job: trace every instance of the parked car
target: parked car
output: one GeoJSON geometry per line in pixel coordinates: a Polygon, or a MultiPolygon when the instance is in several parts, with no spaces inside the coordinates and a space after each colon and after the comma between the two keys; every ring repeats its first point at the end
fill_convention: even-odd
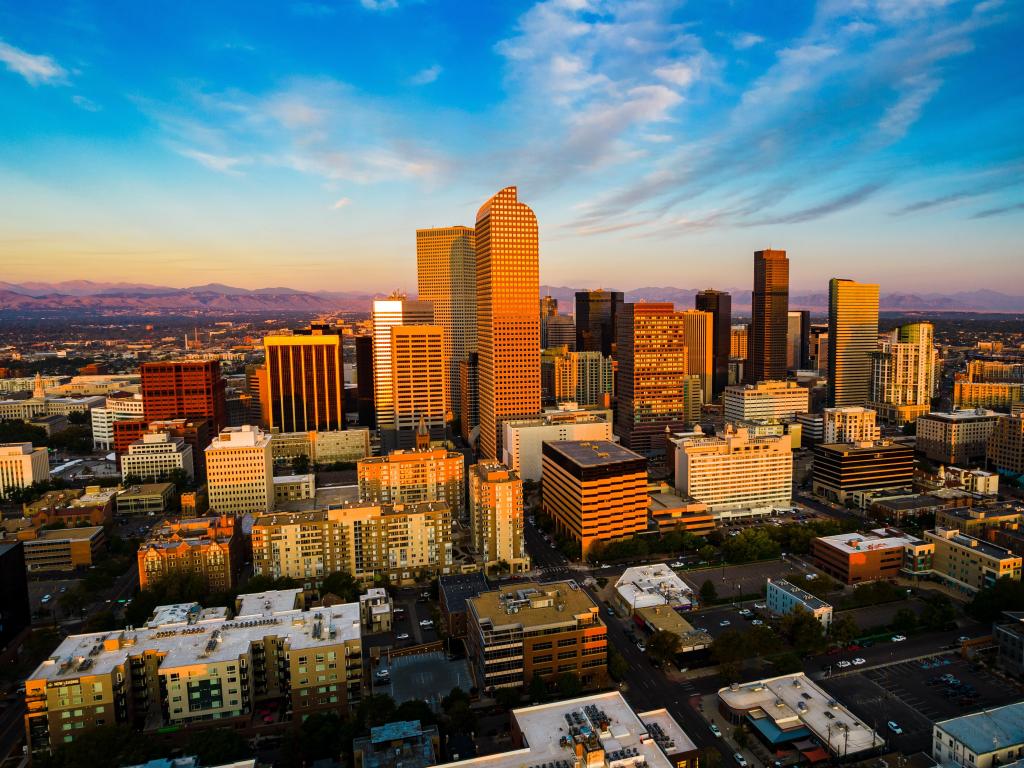
{"type": "Polygon", "coordinates": [[[851,662],[846,660],[841,660],[837,662],[837,666],[842,669],[848,668],[851,666],[851,662]]]}
{"type": "Polygon", "coordinates": [[[904,734],[902,728],[894,721],[889,720],[887,724],[889,730],[898,735],[904,734]]]}
{"type": "Polygon", "coordinates": [[[764,624],[763,620],[757,619],[753,619],[750,623],[754,626],[761,626],[764,624]]]}
{"type": "Polygon", "coordinates": [[[403,632],[396,635],[396,640],[402,641],[404,640],[408,640],[411,636],[407,633],[403,632]]]}
{"type": "Polygon", "coordinates": [[[424,619],[419,622],[419,625],[424,628],[431,628],[434,626],[434,622],[429,619],[424,619]]]}
{"type": "Polygon", "coordinates": [[[722,737],[722,733],[716,724],[712,723],[710,726],[710,730],[715,737],[720,738],[722,737]]]}
{"type": "Polygon", "coordinates": [[[743,608],[738,611],[739,615],[745,618],[752,617],[753,613],[749,609],[743,608]]]}
{"type": "Polygon", "coordinates": [[[672,568],[676,568],[676,569],[685,567],[685,563],[681,561],[677,561],[670,564],[671,569],[672,568]]]}
{"type": "Polygon", "coordinates": [[[891,641],[894,642],[902,642],[906,640],[906,636],[902,635],[895,635],[891,637],[891,641]]]}
{"type": "Polygon", "coordinates": [[[738,752],[734,753],[733,757],[737,765],[741,768],[746,768],[748,764],[743,755],[738,752]]]}
{"type": "Polygon", "coordinates": [[[767,607],[766,603],[761,602],[757,602],[755,603],[754,604],[754,608],[758,610],[763,610],[767,609],[767,607]]]}
{"type": "Polygon", "coordinates": [[[866,660],[862,658],[858,657],[852,660],[852,664],[855,666],[859,666],[865,664],[866,660]]]}
{"type": "Polygon", "coordinates": [[[52,596],[49,594],[45,594],[41,599],[40,603],[45,604],[52,600],[52,596]]]}
{"type": "Polygon", "coordinates": [[[731,625],[730,621],[726,619],[725,619],[721,621],[720,620],[719,626],[723,627],[727,627],[731,625]]]}
{"type": "Polygon", "coordinates": [[[646,652],[646,645],[641,641],[637,641],[636,645],[638,649],[642,652],[646,652]]]}

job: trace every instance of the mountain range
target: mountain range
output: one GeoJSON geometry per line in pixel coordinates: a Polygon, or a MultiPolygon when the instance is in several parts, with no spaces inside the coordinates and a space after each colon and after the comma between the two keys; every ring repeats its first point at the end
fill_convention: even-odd
{"type": "MultiPolygon", "coordinates": [[[[184,288],[176,288],[140,283],[75,281],[18,283],[0,282],[0,310],[30,311],[41,310],[146,311],[179,309],[185,311],[229,311],[368,312],[375,294],[355,291],[303,291],[285,287],[246,289],[215,283],[184,288]]],[[[1024,296],[1011,295],[988,289],[950,293],[883,293],[880,298],[882,311],[923,311],[1024,312],[1024,296]]],[[[625,291],[625,301],[667,301],[682,307],[692,307],[697,289],[649,286],[625,291]]],[[[793,292],[790,297],[790,308],[822,312],[827,310],[828,298],[825,292],[793,292]]],[[[557,297],[565,314],[573,311],[575,287],[542,285],[539,294],[557,297]]],[[[734,310],[750,310],[750,289],[731,290],[734,310]]]]}

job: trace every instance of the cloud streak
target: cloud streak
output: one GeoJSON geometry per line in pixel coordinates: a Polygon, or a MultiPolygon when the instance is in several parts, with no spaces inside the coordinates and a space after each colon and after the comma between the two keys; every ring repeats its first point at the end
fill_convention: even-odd
{"type": "Polygon", "coordinates": [[[21,75],[31,86],[61,84],[66,81],[67,72],[55,59],[48,55],[32,54],[0,40],[0,60],[10,72],[21,75]]]}

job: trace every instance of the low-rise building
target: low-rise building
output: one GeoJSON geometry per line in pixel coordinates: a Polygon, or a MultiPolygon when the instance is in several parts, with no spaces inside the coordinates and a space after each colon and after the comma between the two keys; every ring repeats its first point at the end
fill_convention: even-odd
{"type": "Polygon", "coordinates": [[[980,496],[998,496],[999,488],[999,477],[997,473],[985,471],[980,469],[967,469],[953,466],[947,467],[940,467],[936,475],[936,484],[943,488],[958,489],[980,496]]]}
{"type": "Polygon", "coordinates": [[[989,439],[999,416],[997,412],[983,408],[975,408],[948,412],[933,412],[920,416],[916,423],[916,450],[933,461],[945,464],[968,464],[985,459],[989,439]]]}
{"type": "Polygon", "coordinates": [[[354,768],[426,768],[437,764],[440,754],[440,737],[437,725],[423,726],[419,720],[394,722],[371,728],[369,737],[355,738],[352,742],[354,768]]]}
{"type": "Polygon", "coordinates": [[[234,588],[236,575],[240,569],[243,548],[241,527],[232,516],[185,518],[165,522],[153,528],[145,541],[141,544],[137,554],[140,588],[146,589],[172,573],[191,573],[199,575],[207,582],[210,592],[227,592],[234,588]]]}
{"type": "Polygon", "coordinates": [[[649,522],[663,532],[678,530],[701,536],[711,533],[715,527],[715,519],[705,503],[683,496],[671,486],[662,483],[649,486],[648,495],[648,506],[649,522]]]}
{"type": "Polygon", "coordinates": [[[599,609],[587,593],[572,582],[559,582],[543,585],[533,582],[508,585],[467,600],[467,649],[474,666],[477,685],[488,693],[500,688],[517,688],[528,684],[534,676],[551,679],[568,672],[576,674],[585,686],[603,684],[607,679],[607,629],[599,614],[599,609]]]}
{"type": "Polygon", "coordinates": [[[43,447],[36,448],[29,442],[0,444],[0,498],[5,497],[10,489],[26,487],[49,479],[49,462],[47,449],[43,447]]]}
{"type": "Polygon", "coordinates": [[[935,523],[937,528],[956,529],[968,535],[982,537],[988,529],[1016,527],[1024,521],[1024,505],[1009,503],[996,503],[998,504],[977,505],[966,508],[954,508],[937,511],[935,523]]]}
{"type": "Polygon", "coordinates": [[[42,529],[37,531],[34,538],[23,541],[26,569],[29,573],[62,572],[72,571],[78,568],[86,568],[94,564],[97,555],[106,542],[103,526],[60,529],[42,529]]]}
{"type": "Polygon", "coordinates": [[[665,563],[654,564],[627,568],[615,583],[615,598],[621,610],[632,616],[637,609],[663,605],[680,610],[690,610],[693,606],[693,596],[691,588],[665,563]]]}
{"type": "Polygon", "coordinates": [[[293,459],[298,456],[306,456],[312,464],[352,463],[371,455],[370,430],[363,428],[354,428],[339,431],[271,432],[271,451],[274,459],[293,459]]]}
{"type": "Polygon", "coordinates": [[[826,602],[784,579],[774,579],[768,578],[766,582],[766,604],[770,612],[775,615],[784,615],[792,613],[798,610],[803,610],[811,614],[827,629],[832,624],[833,607],[826,602]]]}
{"type": "Polygon", "coordinates": [[[938,765],[959,768],[995,768],[1006,765],[1020,758],[1024,752],[1024,700],[1000,707],[987,708],[977,712],[937,722],[933,728],[931,757],[938,765]]]}
{"type": "Polygon", "coordinates": [[[47,437],[50,437],[69,428],[70,423],[67,417],[63,415],[52,414],[52,415],[37,416],[26,420],[26,424],[43,429],[47,437]]]}
{"type": "Polygon", "coordinates": [[[891,441],[866,442],[859,443],[824,443],[815,447],[812,475],[812,490],[815,495],[841,505],[857,503],[870,498],[870,492],[903,488],[910,490],[913,484],[914,462],[913,449],[906,445],[891,441]]]}
{"type": "Polygon", "coordinates": [[[893,529],[877,529],[867,533],[851,533],[819,537],[812,540],[811,556],[822,571],[845,584],[855,584],[881,579],[895,578],[903,573],[912,574],[922,574],[931,571],[935,545],[893,529]]]}
{"type": "Polygon", "coordinates": [[[84,489],[73,489],[49,491],[35,501],[23,505],[23,516],[32,520],[34,527],[63,525],[64,527],[87,526],[102,526],[112,523],[116,497],[120,489],[95,486],[88,486],[84,489]]]}
{"type": "Polygon", "coordinates": [[[261,705],[272,701],[289,710],[296,723],[317,712],[334,712],[343,716],[362,695],[362,647],[358,604],[350,603],[309,610],[299,609],[300,589],[240,596],[231,620],[221,611],[203,612],[198,605],[162,606],[144,627],[68,636],[26,680],[26,735],[30,753],[44,752],[73,742],[84,733],[103,725],[124,724],[148,731],[188,728],[197,723],[216,721],[223,727],[248,725],[261,705]]]}
{"type": "Polygon", "coordinates": [[[997,652],[997,664],[1005,672],[1017,678],[1024,678],[1024,612],[1018,611],[1004,611],[1000,620],[993,625],[993,638],[996,644],[997,652]]]}
{"type": "Polygon", "coordinates": [[[503,421],[503,463],[511,469],[517,471],[524,480],[539,482],[542,475],[542,447],[545,442],[596,440],[613,441],[611,410],[582,407],[574,402],[568,402],[546,410],[536,417],[503,421]]]}
{"type": "Polygon", "coordinates": [[[292,501],[297,501],[315,498],[315,474],[282,475],[273,477],[274,502],[275,508],[292,501]]]}
{"type": "Polygon", "coordinates": [[[156,483],[132,485],[119,491],[116,496],[116,514],[121,516],[162,515],[173,508],[175,493],[175,486],[171,483],[156,483]]]}
{"type": "Polygon", "coordinates": [[[90,412],[94,449],[108,451],[114,449],[114,422],[125,420],[138,420],[144,418],[144,402],[141,394],[122,392],[108,395],[102,407],[93,408],[90,412]]]}
{"type": "Polygon", "coordinates": [[[793,421],[798,413],[809,411],[809,390],[794,381],[762,381],[755,384],[727,386],[723,393],[723,403],[724,417],[727,422],[752,419],[777,419],[783,421],[793,421]]]}
{"type": "Polygon", "coordinates": [[[393,620],[393,603],[385,588],[374,587],[368,589],[366,593],[359,596],[360,615],[363,629],[368,633],[379,633],[391,631],[393,620]]]}
{"type": "Polygon", "coordinates": [[[439,580],[439,597],[441,614],[446,624],[447,634],[452,637],[465,637],[467,633],[467,600],[491,590],[484,574],[478,571],[471,573],[442,576],[439,580]]]}
{"type": "Polygon", "coordinates": [[[938,528],[924,533],[924,540],[934,546],[933,572],[954,586],[971,593],[994,585],[999,578],[1008,578],[1017,581],[1021,580],[1022,558],[1004,548],[953,529],[938,528]]]}

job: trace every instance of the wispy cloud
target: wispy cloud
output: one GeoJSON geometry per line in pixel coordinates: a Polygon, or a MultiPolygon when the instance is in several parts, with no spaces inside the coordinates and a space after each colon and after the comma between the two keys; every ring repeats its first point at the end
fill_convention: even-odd
{"type": "Polygon", "coordinates": [[[395,9],[399,6],[398,0],[360,0],[361,5],[366,9],[374,11],[383,11],[395,9]]]}
{"type": "Polygon", "coordinates": [[[746,32],[748,33],[740,33],[732,36],[730,41],[734,49],[739,50],[746,50],[756,46],[764,42],[766,38],[757,34],[746,32]]]}
{"type": "Polygon", "coordinates": [[[0,40],[0,60],[8,70],[21,76],[32,86],[43,84],[60,84],[66,81],[67,72],[55,59],[48,55],[38,54],[32,54],[0,40]]]}
{"type": "Polygon", "coordinates": [[[1024,211],[1024,202],[1020,202],[1014,204],[990,208],[981,210],[973,214],[970,219],[984,219],[1014,213],[1024,211]]]}
{"type": "Polygon", "coordinates": [[[429,84],[435,82],[442,72],[442,66],[436,64],[423,69],[410,78],[410,84],[418,86],[429,84]]]}
{"type": "Polygon", "coordinates": [[[871,182],[834,197],[822,203],[794,211],[761,220],[755,220],[747,222],[747,226],[758,226],[772,224],[796,224],[812,221],[844,210],[858,205],[872,196],[885,186],[884,182],[871,182]]]}
{"type": "Polygon", "coordinates": [[[244,166],[251,162],[249,158],[218,155],[191,148],[183,147],[175,149],[179,154],[195,161],[207,168],[218,172],[233,175],[241,175],[241,171],[238,170],[239,166],[244,166]]]}
{"type": "Polygon", "coordinates": [[[333,203],[331,207],[332,210],[339,210],[346,207],[350,205],[352,201],[347,197],[342,197],[333,203]]]}
{"type": "Polygon", "coordinates": [[[90,112],[97,112],[102,109],[100,106],[88,98],[82,95],[77,94],[72,97],[72,101],[75,105],[84,110],[90,112]]]}

